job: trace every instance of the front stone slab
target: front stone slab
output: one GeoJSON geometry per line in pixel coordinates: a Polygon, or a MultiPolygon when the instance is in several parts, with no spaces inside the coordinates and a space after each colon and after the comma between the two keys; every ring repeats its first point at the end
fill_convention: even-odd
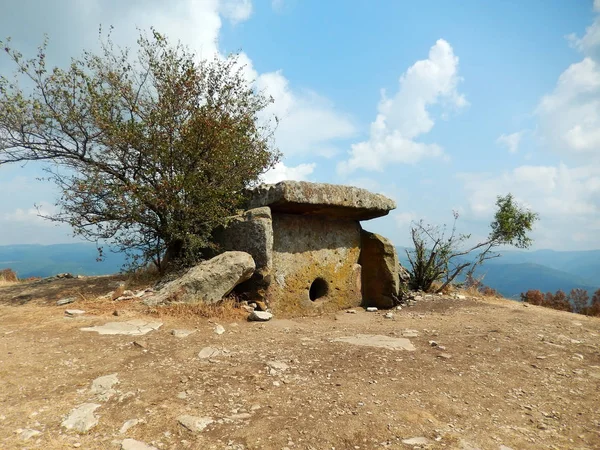
{"type": "Polygon", "coordinates": [[[273,256],[272,281],[267,293],[268,302],[274,313],[280,316],[308,315],[326,311],[332,311],[360,305],[361,301],[360,276],[360,269],[357,264],[360,252],[360,225],[356,221],[335,219],[311,215],[307,216],[273,213],[273,256]]]}
{"type": "Polygon", "coordinates": [[[361,248],[360,263],[362,267],[362,286],[364,302],[367,306],[375,306],[379,308],[390,308],[394,306],[397,297],[399,293],[400,282],[399,277],[399,263],[397,253],[393,244],[387,239],[377,234],[363,230],[361,233],[361,248]]]}
{"type": "Polygon", "coordinates": [[[273,185],[261,185],[253,190],[249,204],[250,208],[269,206],[273,212],[303,215],[319,215],[338,218],[357,220],[366,220],[387,215],[396,206],[394,201],[382,195],[372,193],[366,190],[350,186],[336,185],[295,181],[284,181],[273,185]]]}

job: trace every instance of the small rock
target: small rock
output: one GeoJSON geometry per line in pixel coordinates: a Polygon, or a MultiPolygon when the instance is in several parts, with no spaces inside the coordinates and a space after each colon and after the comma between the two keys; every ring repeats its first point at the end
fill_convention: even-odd
{"type": "Polygon", "coordinates": [[[209,417],[198,417],[187,415],[182,415],[177,419],[180,424],[187,429],[192,432],[200,432],[204,430],[207,426],[213,423],[213,419],[209,417]]]}
{"type": "Polygon", "coordinates": [[[430,339],[429,344],[432,347],[437,347],[438,345],[439,344],[435,341],[431,340],[430,339]]]}
{"type": "Polygon", "coordinates": [[[148,445],[144,442],[129,438],[121,441],[121,450],[159,450],[156,447],[148,445]]]}
{"type": "Polygon", "coordinates": [[[177,393],[177,398],[183,400],[187,399],[187,393],[184,391],[177,393]]]}
{"type": "Polygon", "coordinates": [[[249,322],[250,321],[268,321],[272,319],[273,315],[273,314],[268,312],[262,311],[253,311],[248,317],[249,322]]]}
{"type": "Polygon", "coordinates": [[[103,335],[130,335],[137,336],[144,335],[152,331],[157,330],[162,326],[162,322],[154,321],[149,321],[141,319],[135,319],[125,322],[110,322],[100,326],[81,328],[82,331],[93,331],[103,335]]]}
{"type": "Polygon", "coordinates": [[[253,416],[249,413],[240,413],[232,415],[226,418],[229,420],[233,420],[231,421],[238,420],[245,420],[250,418],[253,416]]]}
{"type": "Polygon", "coordinates": [[[390,312],[387,313],[383,316],[388,319],[392,319],[394,318],[394,314],[390,312]]]}
{"type": "Polygon", "coordinates": [[[198,357],[201,359],[206,359],[214,357],[221,355],[221,350],[214,347],[205,347],[198,353],[198,357]]]}
{"type": "Polygon", "coordinates": [[[461,300],[465,300],[466,298],[466,296],[462,294],[457,294],[456,293],[455,298],[461,300]]]}
{"type": "Polygon", "coordinates": [[[499,450],[513,450],[512,448],[504,445],[500,445],[499,450]]]}
{"type": "Polygon", "coordinates": [[[217,323],[214,329],[215,334],[220,335],[224,334],[225,333],[225,329],[222,325],[218,324],[217,323]]]}
{"type": "Polygon", "coordinates": [[[120,429],[120,434],[124,434],[131,428],[137,425],[142,422],[141,420],[137,419],[130,419],[125,422],[120,429]]]}
{"type": "Polygon", "coordinates": [[[368,312],[374,312],[378,311],[378,308],[376,307],[367,307],[366,310],[368,312]]]}
{"type": "Polygon", "coordinates": [[[350,310],[346,310],[346,313],[351,314],[356,314],[356,310],[352,309],[348,309],[350,310]]]}
{"type": "Polygon", "coordinates": [[[268,361],[267,364],[271,372],[271,374],[273,374],[272,372],[283,372],[289,369],[289,366],[285,363],[281,361],[268,361]]]}
{"type": "Polygon", "coordinates": [[[254,309],[252,310],[256,310],[258,307],[257,303],[253,302],[248,305],[254,309]]]}
{"type": "Polygon", "coordinates": [[[77,309],[68,309],[64,311],[67,316],[76,316],[81,315],[85,313],[85,311],[77,309]]]}
{"type": "Polygon", "coordinates": [[[94,411],[102,405],[99,404],[89,403],[85,403],[73,409],[62,423],[61,426],[69,430],[73,430],[80,433],[85,433],[98,424],[98,417],[94,415],[94,411]]]}
{"type": "Polygon", "coordinates": [[[29,440],[29,439],[40,435],[41,433],[40,431],[32,429],[24,429],[19,431],[19,437],[23,440],[29,440]]]}
{"type": "Polygon", "coordinates": [[[57,306],[60,306],[72,303],[76,301],[76,297],[67,297],[69,298],[65,298],[59,299],[56,303],[57,306]]]}
{"type": "Polygon", "coordinates": [[[246,312],[251,313],[254,311],[254,308],[248,305],[241,305],[240,308],[241,309],[245,310],[246,312]]]}
{"type": "Polygon", "coordinates": [[[96,378],[93,382],[90,390],[92,394],[97,395],[99,400],[106,401],[117,392],[113,388],[113,386],[119,383],[118,374],[114,372],[114,374],[107,375],[96,378]]]}
{"type": "Polygon", "coordinates": [[[452,356],[450,354],[446,353],[441,353],[438,355],[437,356],[442,359],[446,359],[446,360],[451,358],[452,356]]]}
{"type": "Polygon", "coordinates": [[[275,381],[271,384],[273,384],[273,386],[278,387],[280,386],[280,382],[279,381],[275,381]]]}
{"type": "Polygon", "coordinates": [[[195,331],[196,330],[177,329],[173,329],[171,332],[171,334],[175,337],[180,338],[184,338],[194,333],[195,331]]]}
{"type": "Polygon", "coordinates": [[[402,306],[398,305],[397,307],[396,305],[396,310],[402,310],[402,306]]]}
{"type": "Polygon", "coordinates": [[[428,439],[424,437],[415,437],[411,438],[402,440],[402,444],[403,443],[407,445],[427,445],[430,443],[429,439],[428,439]]]}
{"type": "Polygon", "coordinates": [[[118,310],[114,310],[116,311],[113,311],[112,315],[115,316],[119,316],[120,314],[118,310]]]}
{"type": "Polygon", "coordinates": [[[415,338],[419,336],[418,331],[416,330],[410,329],[406,329],[401,331],[401,333],[403,337],[410,338],[415,338]]]}
{"type": "Polygon", "coordinates": [[[260,311],[267,311],[267,306],[265,302],[261,301],[257,301],[255,302],[256,306],[256,309],[260,311]]]}
{"type": "Polygon", "coordinates": [[[133,341],[133,345],[140,348],[145,349],[147,348],[147,343],[142,341],[133,341]]]}

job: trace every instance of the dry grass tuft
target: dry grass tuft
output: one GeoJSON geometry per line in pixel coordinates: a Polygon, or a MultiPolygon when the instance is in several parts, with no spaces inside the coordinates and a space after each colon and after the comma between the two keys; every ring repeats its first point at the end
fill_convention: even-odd
{"type": "Polygon", "coordinates": [[[147,267],[141,268],[129,273],[125,284],[127,287],[127,289],[134,289],[142,286],[146,287],[150,285],[153,285],[161,279],[161,274],[155,266],[149,265],[147,267]]]}
{"type": "Polygon", "coordinates": [[[11,269],[7,268],[5,269],[0,270],[0,286],[2,286],[11,285],[19,282],[19,280],[16,273],[11,269]]]}
{"type": "Polygon", "coordinates": [[[248,314],[245,310],[239,308],[238,303],[235,298],[227,298],[220,302],[215,304],[198,303],[194,304],[174,303],[152,307],[147,309],[146,313],[159,318],[167,317],[184,318],[188,318],[192,317],[227,320],[238,320],[245,319],[248,314]]]}

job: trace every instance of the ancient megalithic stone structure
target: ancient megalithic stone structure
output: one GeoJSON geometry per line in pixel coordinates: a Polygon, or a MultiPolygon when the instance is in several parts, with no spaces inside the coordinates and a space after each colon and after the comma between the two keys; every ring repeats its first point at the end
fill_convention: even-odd
{"type": "Polygon", "coordinates": [[[256,269],[252,278],[238,287],[240,291],[248,293],[251,299],[265,300],[275,314],[286,316],[302,315],[317,311],[330,311],[362,305],[384,308],[392,306],[399,289],[398,260],[395,248],[387,239],[362,229],[360,222],[386,215],[397,206],[387,197],[354,187],[304,182],[285,181],[272,185],[262,185],[253,190],[248,210],[232,219],[227,226],[216,233],[215,238],[223,250],[237,250],[249,253],[255,259],[256,269]]]}

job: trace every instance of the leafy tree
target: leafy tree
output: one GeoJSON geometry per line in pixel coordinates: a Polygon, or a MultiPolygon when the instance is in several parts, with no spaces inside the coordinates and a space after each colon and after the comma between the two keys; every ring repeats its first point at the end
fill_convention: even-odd
{"type": "Polygon", "coordinates": [[[529,303],[533,305],[543,305],[545,300],[544,298],[544,294],[538,290],[529,290],[525,293],[521,293],[520,296],[522,301],[525,302],[529,303]]]}
{"type": "Polygon", "coordinates": [[[526,248],[530,246],[532,241],[528,234],[534,223],[539,218],[537,214],[521,207],[515,203],[513,197],[510,193],[503,197],[499,195],[496,202],[497,209],[490,226],[491,230],[486,240],[464,248],[465,243],[470,239],[470,235],[457,234],[456,224],[459,216],[455,211],[453,226],[449,236],[446,236],[446,226],[441,227],[424,224],[422,220],[411,227],[411,236],[415,250],[407,251],[407,255],[411,266],[409,285],[412,289],[430,290],[433,283],[440,280],[446,280],[435,292],[440,292],[468,267],[467,279],[474,279],[473,275],[476,267],[480,265],[487,260],[501,255],[493,250],[499,246],[510,245],[519,248],[526,248]],[[473,261],[468,261],[463,257],[474,252],[478,252],[473,261]]]}
{"type": "Polygon", "coordinates": [[[591,301],[591,305],[587,311],[588,315],[595,316],[600,316],[600,289],[596,290],[598,291],[595,291],[592,297],[591,301]]]}
{"type": "Polygon", "coordinates": [[[568,299],[572,304],[573,308],[573,312],[580,314],[588,307],[589,299],[588,293],[585,289],[577,288],[571,290],[569,294],[568,299]]]}
{"type": "Polygon", "coordinates": [[[573,311],[573,307],[569,301],[567,296],[564,291],[559,290],[554,294],[552,303],[548,306],[554,309],[571,312],[573,311]]]}
{"type": "Polygon", "coordinates": [[[244,78],[241,66],[235,54],[225,59],[201,60],[181,44],[171,45],[166,37],[152,29],[149,36],[140,31],[136,56],[112,43],[110,33],[102,39],[100,54],[85,52],[65,68],[49,68],[46,63],[47,39],[35,58],[28,59],[10,46],[10,38],[0,45],[18,69],[13,80],[0,75],[0,164],[39,161],[48,162],[47,172],[61,192],[57,205],[60,211],[47,219],[70,224],[75,234],[94,242],[108,242],[131,257],[130,262],[141,264],[152,260],[159,269],[164,269],[165,259],[192,262],[202,247],[207,245],[210,232],[235,210],[241,200],[243,189],[255,183],[259,175],[276,163],[280,153],[272,147],[271,121],[261,125],[258,116],[272,100],[255,91],[244,78]]]}

